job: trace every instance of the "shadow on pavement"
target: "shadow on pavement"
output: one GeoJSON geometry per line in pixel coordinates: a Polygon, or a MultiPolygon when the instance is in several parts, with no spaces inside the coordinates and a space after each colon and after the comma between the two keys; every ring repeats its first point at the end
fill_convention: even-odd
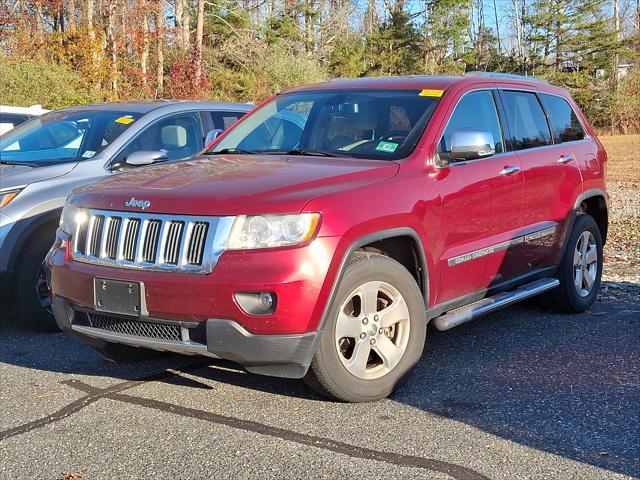
{"type": "MultiPolygon", "coordinates": [[[[393,395],[392,400],[468,424],[487,432],[523,445],[629,475],[640,477],[640,305],[617,303],[607,298],[595,304],[591,311],[581,315],[559,315],[545,309],[537,302],[509,309],[443,333],[431,329],[423,357],[402,387],[393,395]]],[[[168,368],[174,369],[197,362],[197,358],[168,355],[132,364],[115,364],[107,362],[94,350],[62,333],[50,334],[32,332],[14,324],[0,311],[0,363],[56,372],[109,377],[128,380],[141,378],[168,368]]],[[[202,359],[202,367],[187,377],[177,376],[165,381],[191,388],[211,389],[201,378],[270,393],[320,401],[307,387],[294,380],[263,377],[248,374],[229,362],[202,359]]]]}

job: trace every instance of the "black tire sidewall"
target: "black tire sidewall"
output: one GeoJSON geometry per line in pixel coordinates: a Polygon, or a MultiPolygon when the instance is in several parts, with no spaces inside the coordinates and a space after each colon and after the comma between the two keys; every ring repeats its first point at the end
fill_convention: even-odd
{"type": "Polygon", "coordinates": [[[15,312],[28,327],[51,331],[58,330],[54,317],[42,307],[36,289],[37,277],[43,262],[55,239],[55,232],[48,231],[37,233],[23,248],[17,260],[14,290],[14,306],[15,312]]]}
{"type": "Polygon", "coordinates": [[[367,254],[367,260],[356,262],[349,266],[340,284],[321,337],[315,359],[324,374],[322,378],[330,383],[329,390],[339,399],[353,402],[370,401],[388,396],[421,357],[425,341],[426,331],[426,312],[423,298],[413,277],[402,265],[387,257],[376,254],[367,254]],[[351,374],[340,361],[335,345],[335,331],[339,308],[351,292],[360,285],[373,280],[387,282],[398,290],[407,304],[410,316],[410,334],[406,350],[398,365],[390,372],[381,378],[370,380],[361,379],[351,374]]]}
{"type": "Polygon", "coordinates": [[[556,275],[560,282],[560,286],[559,291],[564,309],[570,312],[578,313],[583,312],[591,306],[595,300],[600,287],[603,267],[603,246],[601,233],[597,224],[591,215],[582,214],[577,216],[569,238],[563,258],[556,275]],[[585,297],[581,297],[576,290],[574,283],[574,271],[573,258],[576,246],[579,238],[586,230],[593,234],[596,243],[598,267],[595,281],[590,293],[585,297]]]}

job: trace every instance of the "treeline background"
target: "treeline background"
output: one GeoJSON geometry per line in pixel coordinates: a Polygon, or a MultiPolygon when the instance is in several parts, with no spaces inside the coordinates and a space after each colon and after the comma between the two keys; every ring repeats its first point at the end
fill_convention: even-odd
{"type": "Polygon", "coordinates": [[[40,103],[49,109],[94,101],[165,98],[188,98],[254,102],[294,85],[338,77],[427,74],[461,74],[467,71],[485,70],[538,76],[570,89],[593,124],[603,132],[640,133],[640,0],[359,0],[0,0],[0,104],[24,105],[40,103]]]}

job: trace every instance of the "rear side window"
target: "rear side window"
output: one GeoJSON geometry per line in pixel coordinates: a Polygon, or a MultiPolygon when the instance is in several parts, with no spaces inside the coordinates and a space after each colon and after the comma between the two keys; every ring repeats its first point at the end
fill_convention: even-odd
{"type": "Polygon", "coordinates": [[[210,114],[215,128],[225,130],[235,123],[238,120],[248,112],[219,111],[211,111],[210,114]]]}
{"type": "Polygon", "coordinates": [[[500,124],[492,92],[487,90],[468,93],[460,100],[451,116],[439,145],[439,153],[445,154],[449,154],[451,150],[451,142],[454,132],[459,131],[488,131],[492,134],[496,153],[500,153],[504,151],[500,124]]]}
{"type": "Polygon", "coordinates": [[[545,115],[536,95],[534,93],[513,91],[503,91],[502,94],[504,102],[505,113],[510,130],[511,139],[511,143],[514,150],[520,150],[548,145],[552,143],[550,130],[545,115]]]}
{"type": "Polygon", "coordinates": [[[564,98],[553,95],[541,94],[542,101],[547,111],[552,128],[554,139],[556,143],[569,142],[585,139],[585,133],[576,114],[573,110],[570,105],[564,98]]]}

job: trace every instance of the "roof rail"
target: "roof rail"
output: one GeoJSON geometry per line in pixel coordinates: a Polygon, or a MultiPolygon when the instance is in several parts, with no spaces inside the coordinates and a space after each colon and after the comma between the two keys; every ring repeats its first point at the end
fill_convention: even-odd
{"type": "Polygon", "coordinates": [[[550,84],[547,80],[541,79],[535,77],[531,77],[523,75],[507,73],[488,72],[480,71],[472,71],[470,72],[465,72],[464,76],[480,77],[491,78],[501,78],[519,80],[524,80],[537,82],[546,84],[550,84]]]}

